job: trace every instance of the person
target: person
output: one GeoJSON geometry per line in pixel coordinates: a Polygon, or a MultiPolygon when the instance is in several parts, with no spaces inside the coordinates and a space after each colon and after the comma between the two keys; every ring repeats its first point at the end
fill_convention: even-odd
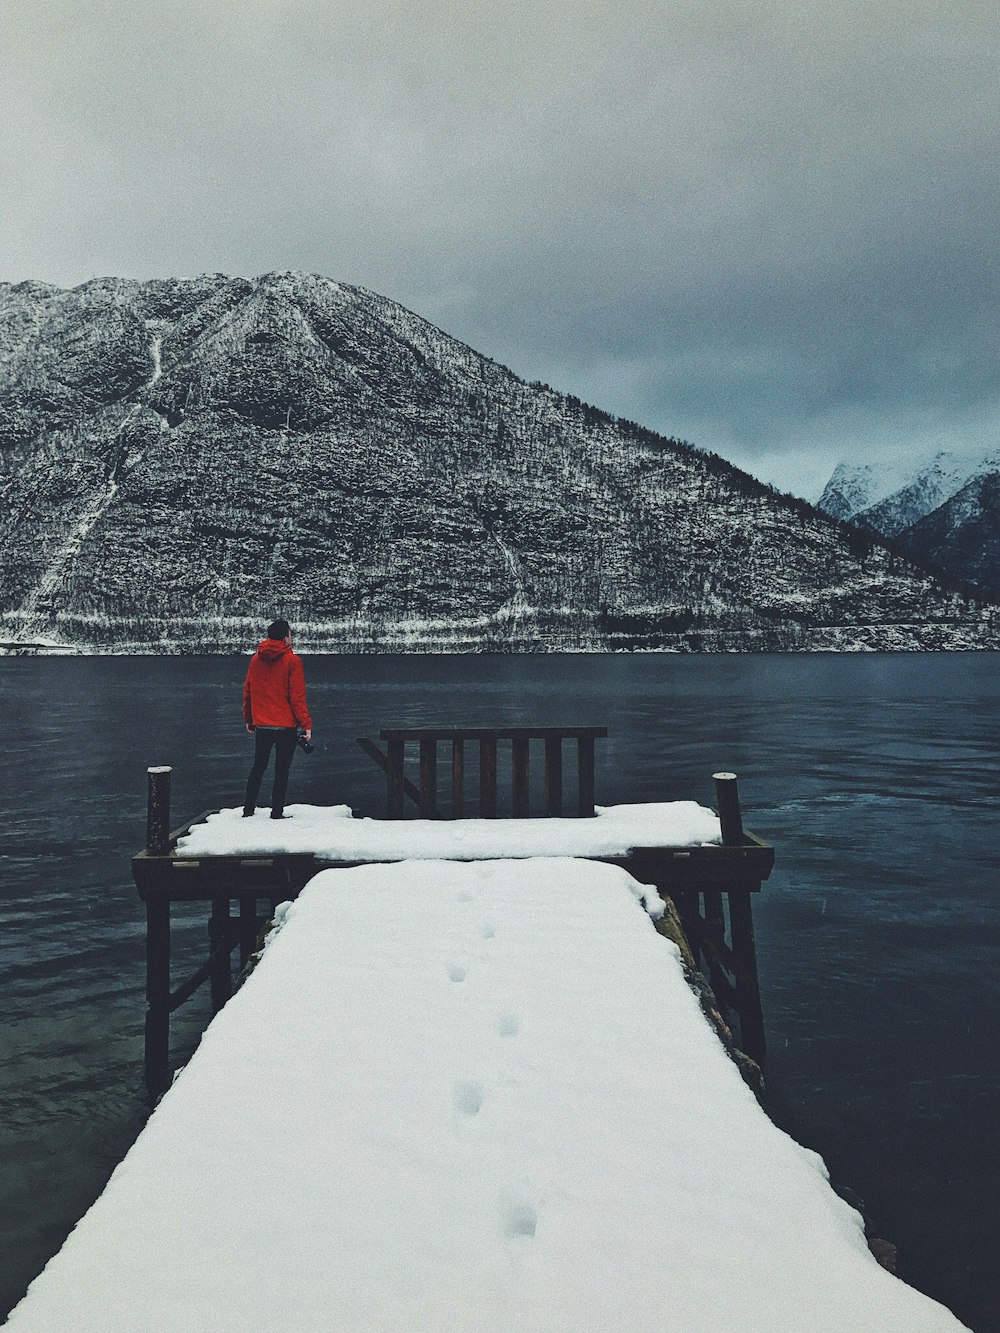
{"type": "Polygon", "coordinates": [[[285,819],[284,804],[290,767],[300,731],[307,742],[311,739],[312,723],[307,705],[304,671],[301,660],[291,649],[291,631],[287,621],[279,618],[272,623],[251,659],[243,688],[243,714],[247,731],[255,736],[254,762],[248,777],[243,817],[254,815],[261,783],[273,748],[275,753],[271,819],[285,819]]]}

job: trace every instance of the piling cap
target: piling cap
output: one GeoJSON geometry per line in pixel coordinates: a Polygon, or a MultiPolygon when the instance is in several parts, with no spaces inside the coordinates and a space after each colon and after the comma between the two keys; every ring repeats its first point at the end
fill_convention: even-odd
{"type": "Polygon", "coordinates": [[[717,772],[712,775],[714,780],[736,780],[737,776],[735,773],[729,772],[717,772]]]}
{"type": "Polygon", "coordinates": [[[172,773],[172,766],[151,766],[147,768],[147,773],[152,774],[172,773]]]}

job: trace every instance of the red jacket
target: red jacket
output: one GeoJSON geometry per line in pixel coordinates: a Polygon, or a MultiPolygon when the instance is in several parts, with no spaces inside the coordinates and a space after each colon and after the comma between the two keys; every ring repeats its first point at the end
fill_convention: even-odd
{"type": "Polygon", "coordinates": [[[297,727],[311,730],[312,724],[307,705],[304,672],[301,660],[282,640],[264,639],[250,661],[243,689],[243,713],[245,722],[249,725],[264,727],[297,727]]]}

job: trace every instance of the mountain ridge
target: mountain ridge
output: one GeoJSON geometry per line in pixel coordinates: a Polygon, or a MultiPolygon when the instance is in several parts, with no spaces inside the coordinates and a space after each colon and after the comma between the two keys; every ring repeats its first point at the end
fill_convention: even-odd
{"type": "Polygon", "coordinates": [[[6,598],[1,633],[11,643],[45,639],[100,651],[239,651],[273,611],[287,614],[303,647],[329,651],[666,649],[680,651],[993,646],[993,610],[977,606],[879,542],[762,483],[717,457],[519,377],[386,297],[320,276],[284,272],[251,279],[206,274],[194,279],[97,279],[69,291],[38,283],[0,285],[0,485],[8,518],[0,530],[0,581],[6,598]]]}

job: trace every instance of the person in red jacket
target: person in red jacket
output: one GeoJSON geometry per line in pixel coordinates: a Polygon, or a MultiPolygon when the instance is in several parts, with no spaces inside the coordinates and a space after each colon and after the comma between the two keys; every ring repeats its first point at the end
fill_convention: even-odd
{"type": "Polygon", "coordinates": [[[255,735],[255,757],[248,777],[243,817],[253,816],[262,780],[273,747],[275,755],[271,819],[285,818],[284,805],[289,772],[299,732],[307,742],[311,739],[312,724],[307,705],[304,672],[301,660],[291,649],[291,630],[286,620],[278,619],[269,626],[266,637],[259,645],[251,660],[243,688],[243,714],[247,731],[255,735]]]}

